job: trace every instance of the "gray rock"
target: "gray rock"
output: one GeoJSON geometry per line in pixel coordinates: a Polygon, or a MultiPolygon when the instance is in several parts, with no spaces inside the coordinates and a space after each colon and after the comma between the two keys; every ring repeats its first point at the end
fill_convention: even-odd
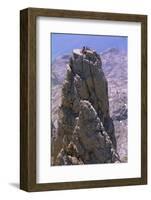
{"type": "Polygon", "coordinates": [[[52,154],[53,160],[53,165],[79,164],[83,163],[85,164],[98,163],[102,163],[115,162],[114,153],[116,156],[116,141],[114,131],[114,127],[112,119],[110,118],[109,111],[108,88],[107,81],[104,74],[101,66],[102,64],[100,56],[96,52],[86,48],[84,51],[77,49],[73,51],[73,55],[70,59],[67,69],[66,77],[63,84],[62,89],[61,104],[59,109],[57,135],[56,139],[53,142],[53,147],[54,146],[52,154]],[[67,149],[73,145],[74,152],[73,155],[69,155],[67,149]]]}
{"type": "Polygon", "coordinates": [[[89,101],[84,100],[80,100],[80,110],[79,114],[73,134],[73,141],[77,148],[77,152],[78,152],[80,157],[85,164],[100,163],[110,163],[118,160],[116,157],[117,155],[115,149],[111,140],[107,133],[105,131],[102,123],[95,110],[89,101]],[[115,153],[115,158],[114,159],[114,155],[115,153]]]}

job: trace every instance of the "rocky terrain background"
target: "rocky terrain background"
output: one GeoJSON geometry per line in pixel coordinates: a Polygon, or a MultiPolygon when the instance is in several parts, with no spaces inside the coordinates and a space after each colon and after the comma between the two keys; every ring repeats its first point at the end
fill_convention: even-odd
{"type": "MultiPolygon", "coordinates": [[[[80,55],[80,52],[76,51],[74,55],[64,55],[56,58],[52,64],[52,139],[51,149],[52,153],[51,163],[54,165],[75,164],[116,162],[119,155],[120,162],[127,162],[127,56],[126,52],[113,48],[105,51],[99,54],[92,55],[92,59],[84,59],[88,61],[86,68],[89,64],[90,61],[94,69],[95,62],[97,62],[97,70],[101,70],[101,76],[99,76],[98,81],[94,87],[92,82],[87,80],[89,89],[89,95],[83,92],[87,90],[82,86],[83,91],[82,92],[83,97],[75,93],[78,92],[77,85],[79,84],[83,84],[84,76],[90,77],[87,69],[81,73],[76,68],[83,66],[80,61],[86,55],[80,55]],[[88,119],[79,117],[85,114],[78,111],[73,112],[73,99],[76,99],[77,105],[74,107],[80,107],[80,111],[84,107],[87,111],[87,115],[88,119]],[[103,80],[103,95],[104,103],[102,103],[101,96],[98,98],[93,90],[98,86],[98,93],[100,92],[101,84],[100,80],[103,80]],[[69,124],[71,123],[71,127],[66,127],[65,130],[62,126],[64,120],[70,120],[64,116],[67,112],[72,122],[66,122],[69,124]],[[106,124],[110,125],[109,129],[105,124],[101,113],[107,116],[106,118],[108,119],[106,124]],[[87,137],[84,131],[85,129],[88,135],[88,129],[95,138],[87,137]],[[108,139],[108,135],[110,144],[109,150],[104,146],[107,146],[106,142],[101,142],[108,139]],[[72,86],[72,95],[66,92],[67,90],[71,91],[71,84],[72,86]],[[90,125],[90,121],[94,122],[88,127],[82,124],[90,125]],[[73,65],[77,71],[72,72],[73,65]],[[67,99],[68,96],[72,97],[70,102],[67,99]],[[86,146],[94,146],[90,149],[87,149],[86,146]],[[70,107],[70,112],[68,113],[66,108],[70,107]],[[90,120],[92,114],[96,116],[90,120]],[[54,146],[58,146],[60,148],[56,150],[54,146]],[[93,125],[96,129],[90,130],[93,125]],[[100,141],[100,144],[97,146],[96,142],[100,141]],[[91,143],[86,139],[91,138],[91,143]],[[97,104],[100,100],[100,108],[97,104]],[[72,104],[72,106],[66,105],[66,104],[70,103],[72,104]],[[69,131],[66,137],[63,131],[67,133],[69,131]],[[97,130],[97,123],[100,128],[97,130]],[[81,122],[83,118],[86,122],[81,122]],[[113,155],[116,154],[116,160],[113,155]],[[83,136],[79,135],[83,132],[83,136]],[[85,140],[87,144],[83,144],[85,140]],[[81,144],[82,148],[78,145],[81,144]],[[66,99],[62,99],[66,96],[66,99]],[[113,118],[113,124],[111,123],[113,118]],[[89,152],[88,154],[83,152],[89,152]],[[109,158],[106,161],[105,158],[109,158]],[[73,97],[74,95],[77,99],[73,97]],[[103,154],[102,156],[97,156],[103,154]]],[[[95,73],[98,74],[98,71],[95,73]]]]}

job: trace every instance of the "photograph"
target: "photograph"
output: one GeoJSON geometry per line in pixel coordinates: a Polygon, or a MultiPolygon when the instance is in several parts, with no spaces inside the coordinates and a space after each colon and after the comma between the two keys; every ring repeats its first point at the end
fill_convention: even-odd
{"type": "Polygon", "coordinates": [[[50,147],[50,166],[86,165],[91,164],[124,163],[128,163],[128,36],[108,35],[101,35],[66,33],[50,33],[50,76],[51,80],[50,91],[50,98],[51,102],[50,111],[51,120],[50,147]]]}
{"type": "Polygon", "coordinates": [[[28,192],[71,189],[94,188],[137,185],[147,185],[147,15],[122,13],[84,11],[40,8],[27,8],[20,11],[20,120],[20,188],[28,192]]]}

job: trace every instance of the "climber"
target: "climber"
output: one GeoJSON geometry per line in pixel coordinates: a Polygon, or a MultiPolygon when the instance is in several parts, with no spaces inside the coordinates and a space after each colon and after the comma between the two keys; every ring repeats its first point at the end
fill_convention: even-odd
{"type": "Polygon", "coordinates": [[[83,46],[81,53],[85,54],[86,52],[86,48],[87,47],[83,46]]]}

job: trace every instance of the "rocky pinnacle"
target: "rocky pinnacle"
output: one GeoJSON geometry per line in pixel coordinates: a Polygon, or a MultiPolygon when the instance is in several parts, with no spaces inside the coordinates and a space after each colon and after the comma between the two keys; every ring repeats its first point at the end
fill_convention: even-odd
{"type": "Polygon", "coordinates": [[[67,70],[66,77],[63,84],[62,88],[61,105],[59,108],[58,119],[58,127],[56,131],[56,136],[53,140],[51,149],[52,161],[52,165],[69,165],[86,164],[109,163],[119,162],[119,158],[116,152],[116,141],[114,131],[114,125],[109,113],[108,86],[104,73],[102,69],[102,64],[100,56],[94,51],[88,48],[84,48],[82,49],[74,49],[68,65],[67,66],[67,70]]]}

